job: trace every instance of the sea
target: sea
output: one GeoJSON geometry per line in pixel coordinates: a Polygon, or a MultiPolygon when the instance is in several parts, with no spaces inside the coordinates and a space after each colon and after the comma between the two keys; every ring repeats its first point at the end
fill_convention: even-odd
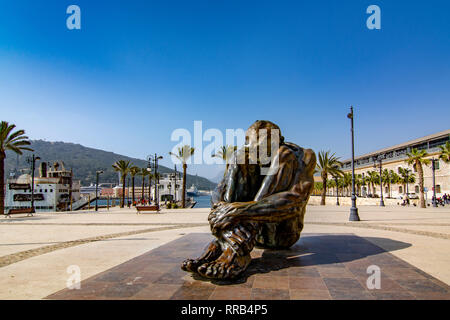
{"type": "Polygon", "coordinates": [[[210,208],[211,206],[211,202],[210,204],[211,198],[211,196],[210,195],[206,195],[204,196],[200,196],[194,197],[194,201],[196,201],[197,202],[194,208],[210,208]]]}

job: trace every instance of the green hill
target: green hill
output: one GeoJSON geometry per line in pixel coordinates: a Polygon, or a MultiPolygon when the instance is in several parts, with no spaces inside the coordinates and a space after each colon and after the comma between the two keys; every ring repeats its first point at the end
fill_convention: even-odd
{"type": "MultiPolygon", "coordinates": [[[[112,164],[118,160],[130,160],[135,165],[139,167],[147,167],[147,161],[140,159],[133,158],[97,149],[85,147],[79,144],[60,142],[49,142],[41,140],[33,140],[31,147],[35,150],[34,153],[40,157],[44,161],[52,163],[60,159],[64,162],[66,169],[73,169],[75,179],[80,180],[83,185],[88,185],[95,182],[95,172],[98,170],[103,170],[100,183],[109,182],[118,184],[118,173],[113,170],[112,164]]],[[[18,159],[18,169],[29,168],[30,166],[25,159],[32,153],[26,152],[17,159],[16,155],[8,151],[5,163],[5,178],[9,176],[10,172],[14,172],[18,159]]],[[[187,187],[195,184],[198,189],[207,190],[211,190],[215,188],[216,184],[203,177],[187,175],[187,187]]],[[[173,172],[175,170],[162,166],[158,166],[158,172],[165,173],[173,172]]],[[[140,179],[137,175],[136,182],[140,185],[140,179]]]]}

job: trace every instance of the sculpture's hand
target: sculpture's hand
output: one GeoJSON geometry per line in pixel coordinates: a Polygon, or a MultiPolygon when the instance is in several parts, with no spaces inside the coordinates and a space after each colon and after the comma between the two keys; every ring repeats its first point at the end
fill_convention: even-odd
{"type": "Polygon", "coordinates": [[[211,212],[208,217],[208,219],[211,225],[215,224],[215,223],[228,213],[228,211],[232,209],[233,205],[232,203],[226,203],[224,202],[222,203],[214,209],[211,212]]]}
{"type": "Polygon", "coordinates": [[[214,233],[231,225],[235,224],[240,223],[244,213],[247,208],[254,202],[236,202],[234,203],[230,203],[223,206],[218,210],[214,213],[216,214],[212,217],[210,215],[210,222],[211,228],[214,233]]]}

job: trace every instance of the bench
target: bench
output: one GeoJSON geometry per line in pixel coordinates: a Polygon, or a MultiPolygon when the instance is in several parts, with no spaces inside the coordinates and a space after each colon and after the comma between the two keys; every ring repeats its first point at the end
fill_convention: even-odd
{"type": "Polygon", "coordinates": [[[30,207],[28,208],[10,209],[9,208],[8,213],[5,214],[5,217],[9,217],[9,218],[14,214],[27,214],[27,216],[33,216],[33,213],[35,213],[35,211],[34,207],[30,207]]]}
{"type": "Polygon", "coordinates": [[[144,211],[154,211],[159,212],[160,210],[160,209],[158,205],[144,206],[140,205],[142,206],[136,206],[137,214],[144,211]]]}

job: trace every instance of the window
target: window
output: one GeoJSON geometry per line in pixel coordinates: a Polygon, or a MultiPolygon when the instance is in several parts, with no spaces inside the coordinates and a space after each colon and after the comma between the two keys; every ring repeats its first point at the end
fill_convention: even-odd
{"type": "Polygon", "coordinates": [[[417,195],[420,191],[418,184],[417,186],[416,184],[415,188],[415,192],[417,195]]]}
{"type": "Polygon", "coordinates": [[[47,189],[45,189],[45,193],[47,193],[47,189]]]}
{"type": "Polygon", "coordinates": [[[440,185],[436,185],[436,193],[441,193],[441,186],[440,185]]]}
{"type": "Polygon", "coordinates": [[[402,186],[399,186],[399,192],[400,194],[403,193],[403,189],[402,186]]]}
{"type": "Polygon", "coordinates": [[[439,170],[440,168],[440,163],[439,159],[435,160],[434,161],[435,170],[439,170]]]}
{"type": "Polygon", "coordinates": [[[389,192],[389,188],[387,187],[385,187],[385,193],[388,193],[389,192]]]}

